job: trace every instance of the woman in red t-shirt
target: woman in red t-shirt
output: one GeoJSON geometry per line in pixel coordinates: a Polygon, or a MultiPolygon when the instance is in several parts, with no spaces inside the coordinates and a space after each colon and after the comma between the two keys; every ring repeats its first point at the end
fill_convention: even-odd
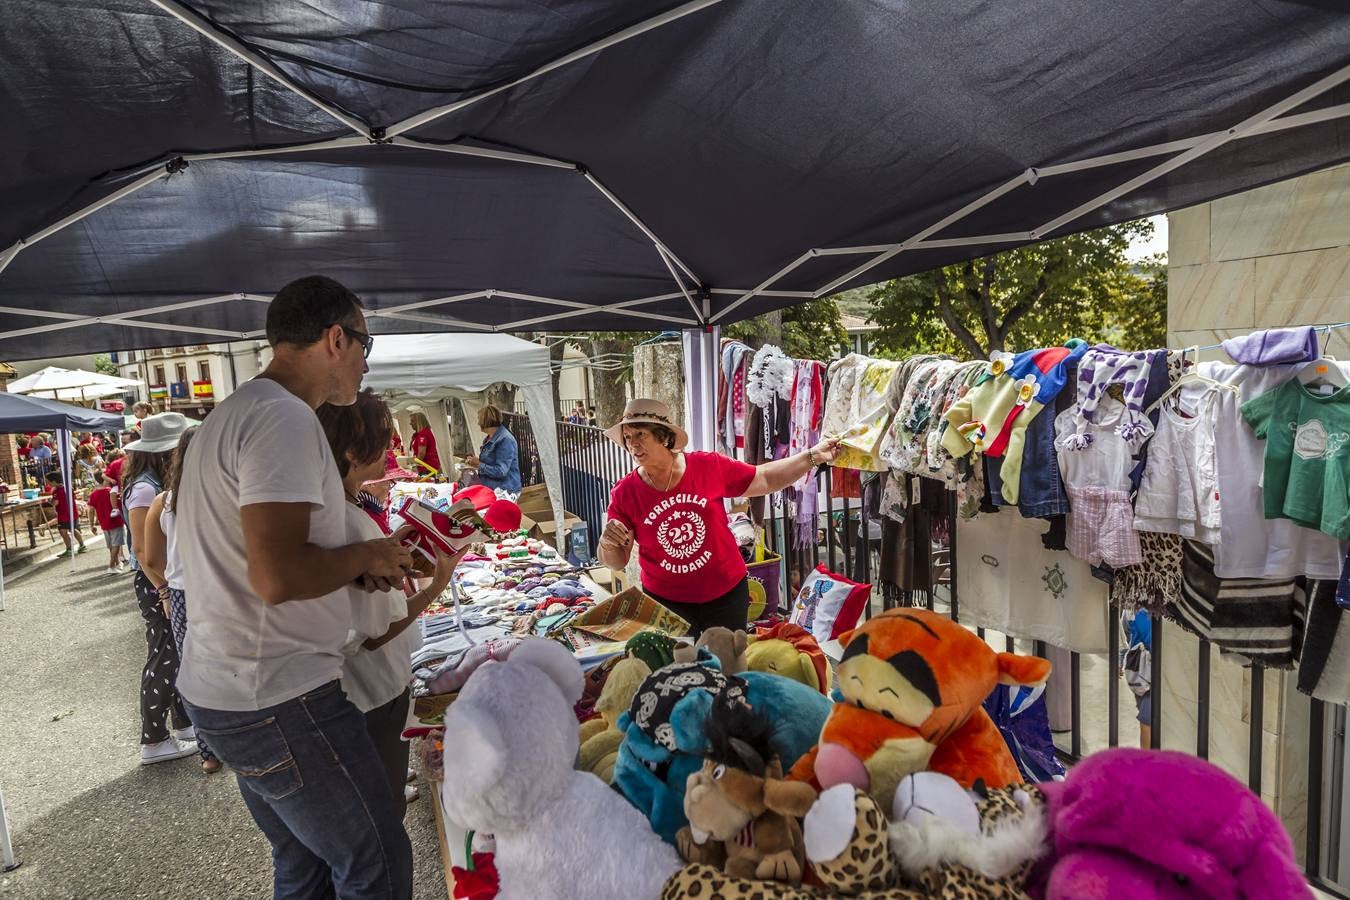
{"type": "Polygon", "coordinates": [[[439,472],[441,468],[437,450],[436,440],[431,430],[427,417],[421,413],[413,413],[410,418],[410,423],[415,432],[409,444],[409,449],[413,456],[435,469],[439,472]]]}
{"type": "Polygon", "coordinates": [[[653,399],[639,399],[629,402],[620,421],[605,433],[629,452],[640,466],[614,486],[598,553],[603,564],[621,570],[628,562],[635,541],[638,546],[643,591],[689,622],[694,637],[711,626],[745,629],[749,603],[747,569],[728,525],[723,499],[767,495],[793,484],[816,465],[834,461],[837,439],[825,440],[803,453],[755,466],[712,452],[683,452],[688,436],[674,421],[669,407],[653,399]]]}

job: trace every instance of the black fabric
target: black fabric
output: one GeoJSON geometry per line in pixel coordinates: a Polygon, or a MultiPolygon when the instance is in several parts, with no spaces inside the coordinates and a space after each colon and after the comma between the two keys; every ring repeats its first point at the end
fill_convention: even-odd
{"type": "Polygon", "coordinates": [[[176,687],[180,661],[169,618],[165,613],[162,602],[148,578],[139,571],[134,574],[133,585],[141,614],[145,622],[147,657],[141,676],[140,699],[142,731],[141,745],[154,745],[170,738],[170,723],[174,729],[182,729],[192,725],[176,687]]]}
{"type": "Polygon", "coordinates": [[[644,586],[645,591],[667,609],[690,623],[689,636],[696,639],[708,628],[720,626],[733,631],[746,629],[750,599],[747,578],[743,578],[724,595],[703,603],[688,603],[669,600],[655,595],[644,586]]]}
{"type": "MultiPolygon", "coordinates": [[[[340,278],[377,308],[492,289],[564,302],[496,296],[415,311],[416,318],[372,317],[373,331],[463,330],[463,322],[522,329],[644,330],[688,324],[697,317],[647,235],[581,175],[582,168],[610,189],[693,270],[714,314],[810,249],[900,243],[1028,170],[1223,132],[1344,66],[1350,41],[1350,18],[1331,4],[1152,0],[1096,5],[1089,16],[1075,0],[1018,0],[969,8],[904,0],[834,0],[828,3],[722,0],[512,87],[513,80],[678,6],[669,0],[494,0],[470,5],[418,0],[187,0],[188,15],[277,67],[302,93],[351,120],[344,123],[146,0],[10,0],[0,38],[0,114],[9,135],[0,166],[0,253],[181,155],[289,147],[349,136],[351,149],[187,162],[187,167],[21,250],[0,278],[0,357],[13,359],[251,335],[261,327],[264,305],[232,294],[270,296],[289,278],[318,271],[340,278]],[[382,144],[409,117],[501,87],[489,97],[407,128],[397,139],[523,151],[571,164],[560,169],[382,144]],[[217,330],[220,334],[143,328],[107,316],[216,296],[220,301],[156,316],[157,322],[217,330]],[[74,327],[17,309],[103,317],[74,327]],[[593,311],[596,304],[663,297],[625,310],[593,311]]],[[[1350,128],[1343,117],[1232,141],[1061,226],[1059,234],[1174,209],[1350,160],[1350,128]]],[[[1173,157],[1177,151],[1065,174],[1042,174],[929,238],[1030,231],[1173,157]]],[[[1014,241],[904,251],[848,283],[867,283],[1016,245],[1014,241]]],[[[819,254],[769,288],[814,292],[870,257],[819,254]]],[[[1339,84],[1289,112],[1306,114],[1350,101],[1350,88],[1339,84]]],[[[771,294],[736,307],[734,320],[804,300],[771,294]]]]}

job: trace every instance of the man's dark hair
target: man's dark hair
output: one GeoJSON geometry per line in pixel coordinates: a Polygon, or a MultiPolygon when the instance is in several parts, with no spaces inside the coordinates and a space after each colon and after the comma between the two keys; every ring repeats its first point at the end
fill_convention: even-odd
{"type": "Polygon", "coordinates": [[[275,347],[283,342],[307,347],[319,340],[325,330],[334,325],[356,325],[357,310],[364,308],[358,296],[334,279],[318,275],[311,275],[290,282],[277,293],[269,306],[266,319],[266,335],[270,346],[275,347]]]}

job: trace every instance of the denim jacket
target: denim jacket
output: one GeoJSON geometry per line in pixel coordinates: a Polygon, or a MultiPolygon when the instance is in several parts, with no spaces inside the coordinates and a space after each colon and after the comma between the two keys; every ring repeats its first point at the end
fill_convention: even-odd
{"type": "Polygon", "coordinates": [[[503,489],[513,493],[519,493],[522,487],[520,474],[517,441],[505,426],[497,427],[496,432],[484,441],[479,454],[478,478],[482,485],[495,489],[503,489]]]}

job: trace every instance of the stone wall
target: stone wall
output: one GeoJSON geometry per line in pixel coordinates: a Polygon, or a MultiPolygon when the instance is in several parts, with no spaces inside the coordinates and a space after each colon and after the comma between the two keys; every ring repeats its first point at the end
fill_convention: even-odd
{"type": "MultiPolygon", "coordinates": [[[[1271,327],[1350,321],[1350,166],[1342,166],[1172,213],[1169,217],[1168,346],[1213,345],[1227,337],[1271,327]]],[[[1294,837],[1301,857],[1306,836],[1308,699],[1296,691],[1294,672],[1264,671],[1261,747],[1261,796],[1275,809],[1294,837]]],[[[1210,704],[1210,758],[1240,779],[1248,780],[1252,673],[1213,651],[1211,655],[1210,704]]],[[[1199,644],[1195,638],[1168,622],[1162,630],[1163,685],[1161,690],[1163,747],[1195,752],[1199,644]]],[[[1326,352],[1340,359],[1350,358],[1350,327],[1329,333],[1326,352]]],[[[1228,359],[1221,349],[1202,351],[1200,359],[1228,359]]]]}

